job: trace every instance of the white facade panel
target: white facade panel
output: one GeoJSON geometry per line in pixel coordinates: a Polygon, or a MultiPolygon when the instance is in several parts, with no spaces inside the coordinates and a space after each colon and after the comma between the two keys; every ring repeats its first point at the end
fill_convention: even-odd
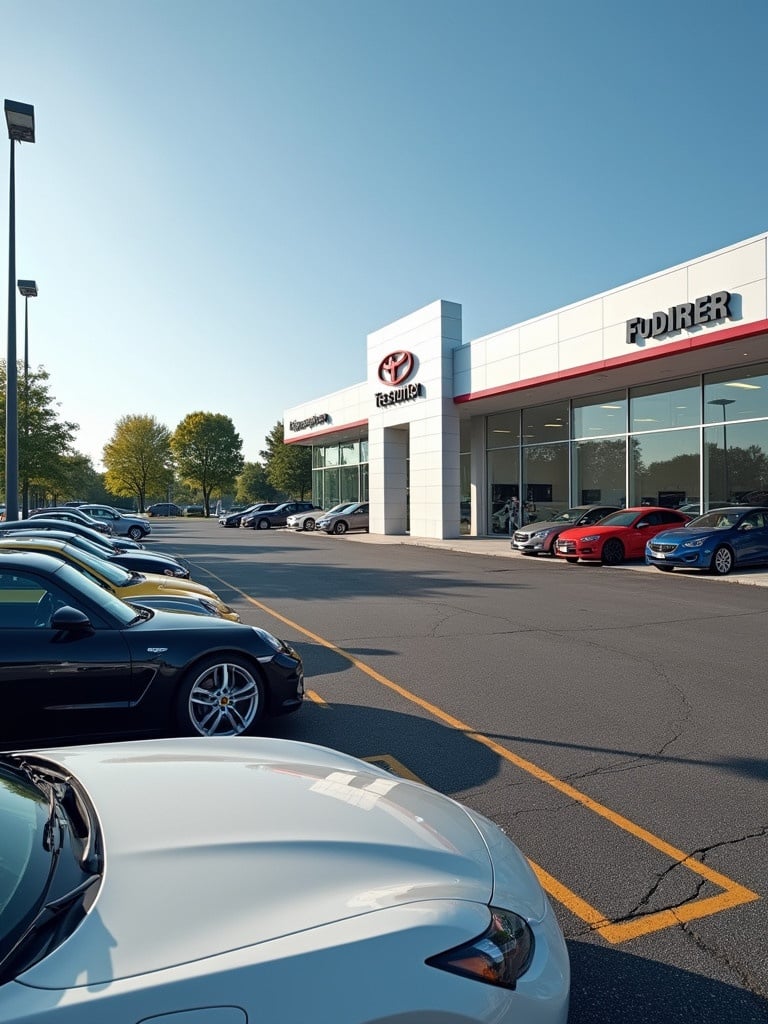
{"type": "MultiPolygon", "coordinates": [[[[566,339],[561,342],[559,348],[559,358],[561,367],[575,366],[599,362],[604,359],[604,336],[602,330],[589,333],[566,339]]],[[[621,338],[624,339],[624,327],[621,331],[621,338]]]]}
{"type": "Polygon", "coordinates": [[[558,329],[559,337],[561,341],[600,331],[603,326],[603,303],[599,300],[585,302],[562,310],[558,315],[559,324],[558,329]]]}
{"type": "Polygon", "coordinates": [[[674,305],[689,300],[686,269],[679,269],[622,288],[605,296],[603,302],[604,325],[622,324],[634,317],[649,317],[657,310],[663,311],[674,305]]]}
{"type": "Polygon", "coordinates": [[[550,314],[521,325],[519,329],[519,350],[521,355],[537,349],[542,349],[557,344],[558,338],[558,316],[550,314]]]}

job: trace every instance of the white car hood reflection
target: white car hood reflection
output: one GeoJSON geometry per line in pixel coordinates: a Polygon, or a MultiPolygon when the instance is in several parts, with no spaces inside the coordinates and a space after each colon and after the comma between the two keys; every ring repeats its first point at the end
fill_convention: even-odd
{"type": "MultiPolygon", "coordinates": [[[[306,744],[262,738],[161,740],[42,751],[40,755],[68,768],[89,790],[104,829],[106,864],[103,886],[87,918],[64,944],[22,976],[24,983],[50,988],[91,985],[188,962],[384,908],[426,899],[469,900],[488,904],[493,896],[494,872],[482,828],[460,806],[433,791],[380,770],[361,771],[359,762],[335,751],[306,744]]],[[[517,912],[537,918],[544,910],[525,859],[512,848],[499,875],[506,895],[515,894],[517,912]]]]}

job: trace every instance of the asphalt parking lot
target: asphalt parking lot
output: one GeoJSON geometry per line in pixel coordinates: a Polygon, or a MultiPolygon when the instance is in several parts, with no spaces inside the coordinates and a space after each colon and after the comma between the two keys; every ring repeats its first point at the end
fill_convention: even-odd
{"type": "Polygon", "coordinates": [[[764,663],[768,655],[763,569],[720,578],[691,573],[664,574],[639,564],[608,568],[524,556],[510,549],[508,538],[437,540],[222,529],[212,522],[158,524],[151,543],[177,546],[199,575],[255,625],[264,625],[296,645],[305,660],[309,698],[300,714],[276,723],[273,734],[319,743],[376,761],[468,803],[503,826],[527,855],[549,893],[568,941],[574,975],[571,1024],[596,1024],[620,1018],[628,1024],[724,1024],[764,1024],[768,1017],[768,963],[765,956],[766,791],[764,663]]]}

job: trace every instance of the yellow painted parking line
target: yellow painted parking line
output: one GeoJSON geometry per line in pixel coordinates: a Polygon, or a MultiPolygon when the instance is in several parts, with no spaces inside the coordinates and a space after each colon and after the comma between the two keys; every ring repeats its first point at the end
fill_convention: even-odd
{"type": "Polygon", "coordinates": [[[405,779],[426,785],[423,780],[412,772],[392,755],[382,754],[362,758],[360,759],[379,767],[383,767],[387,770],[396,775],[405,779]]]}
{"type": "Polygon", "coordinates": [[[316,691],[305,689],[305,696],[314,703],[323,708],[327,709],[330,707],[325,700],[319,696],[316,691]]]}
{"type": "Polygon", "coordinates": [[[676,907],[636,917],[626,921],[613,922],[538,866],[533,865],[542,885],[550,895],[601,935],[608,942],[617,944],[642,935],[714,914],[759,899],[759,895],[711,868],[630,820],[598,802],[530,761],[514,753],[440,708],[389,679],[348,652],[275,611],[224,580],[219,580],[223,585],[237,590],[247,601],[267,614],[342,657],[363,673],[448,726],[489,749],[500,758],[512,764],[609,821],[617,827],[651,846],[722,890],[719,895],[682,903],[676,907]]]}

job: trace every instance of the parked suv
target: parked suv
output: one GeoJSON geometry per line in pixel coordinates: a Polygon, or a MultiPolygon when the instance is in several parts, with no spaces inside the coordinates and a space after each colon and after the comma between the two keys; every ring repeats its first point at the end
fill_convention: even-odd
{"type": "Polygon", "coordinates": [[[283,503],[270,510],[256,511],[242,518],[240,526],[263,530],[273,527],[286,527],[288,515],[311,511],[317,507],[311,502],[293,501],[283,503]]]}
{"type": "Polygon", "coordinates": [[[87,504],[79,507],[79,511],[84,513],[99,522],[105,523],[111,526],[115,536],[128,536],[131,540],[139,541],[151,532],[151,527],[145,519],[123,514],[109,506],[96,504],[87,504]]]}
{"type": "Polygon", "coordinates": [[[228,528],[240,526],[243,519],[256,512],[271,510],[277,508],[277,503],[255,503],[246,507],[237,510],[233,509],[228,512],[223,512],[219,517],[218,521],[220,525],[228,528]]]}

